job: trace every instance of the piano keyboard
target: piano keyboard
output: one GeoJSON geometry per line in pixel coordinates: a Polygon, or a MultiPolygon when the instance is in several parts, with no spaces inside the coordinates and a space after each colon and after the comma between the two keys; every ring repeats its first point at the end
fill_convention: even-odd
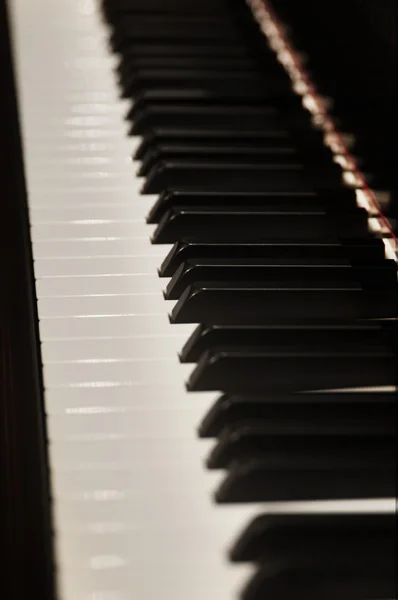
{"type": "Polygon", "coordinates": [[[396,345],[392,320],[396,317],[396,262],[386,256],[382,240],[368,231],[368,213],[357,204],[355,191],[343,185],[341,171],[291,89],[291,84],[243,2],[207,0],[189,6],[181,0],[113,0],[100,5],[93,0],[12,0],[11,12],[36,285],[51,483],[57,600],[240,600],[288,599],[390,600],[394,595],[394,524],[396,345]]]}

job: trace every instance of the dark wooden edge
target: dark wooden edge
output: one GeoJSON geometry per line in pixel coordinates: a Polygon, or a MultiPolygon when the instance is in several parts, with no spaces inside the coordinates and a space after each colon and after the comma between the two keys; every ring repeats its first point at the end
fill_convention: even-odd
{"type": "Polygon", "coordinates": [[[49,474],[46,450],[47,446],[35,291],[22,152],[6,0],[0,0],[0,79],[1,83],[0,104],[0,358],[0,546],[2,550],[0,588],[2,597],[11,600],[34,598],[42,600],[54,600],[52,537],[49,474]]]}

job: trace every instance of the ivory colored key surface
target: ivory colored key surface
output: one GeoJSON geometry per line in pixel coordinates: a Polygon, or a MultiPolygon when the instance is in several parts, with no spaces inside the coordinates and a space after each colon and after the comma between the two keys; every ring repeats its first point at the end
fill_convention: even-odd
{"type": "MultiPolygon", "coordinates": [[[[168,314],[175,303],[164,301],[162,293],[167,281],[158,279],[157,270],[171,246],[152,246],[149,241],[153,228],[144,222],[154,198],[138,195],[142,184],[130,159],[141,140],[127,137],[126,103],[120,100],[113,71],[115,59],[109,54],[106,29],[95,0],[12,0],[11,6],[18,89],[28,190],[43,367],[52,487],[58,600],[230,600],[236,597],[252,569],[227,563],[226,552],[235,537],[259,510],[308,510],[308,504],[216,506],[211,498],[222,474],[206,472],[203,464],[210,442],[197,439],[196,427],[218,394],[188,394],[183,385],[193,366],[179,364],[178,353],[195,325],[169,325],[168,314]]],[[[359,507],[391,510],[391,502],[371,504],[311,504],[312,510],[348,510],[359,507]]]]}
{"type": "Polygon", "coordinates": [[[196,439],[196,425],[215,399],[215,394],[190,396],[183,386],[191,366],[179,364],[177,353],[195,326],[170,327],[167,316],[170,309],[161,292],[168,280],[159,280],[157,270],[170,247],[154,247],[149,240],[153,227],[145,225],[145,217],[154,199],[137,195],[142,182],[135,178],[135,167],[129,160],[140,140],[129,139],[123,118],[127,106],[119,100],[112,69],[115,60],[108,54],[105,29],[94,1],[38,0],[34,6],[19,0],[11,3],[28,189],[44,372],[45,395],[54,501],[54,525],[59,598],[63,600],[151,600],[161,597],[167,600],[219,600],[232,598],[245,581],[249,569],[226,564],[225,551],[237,531],[255,511],[255,506],[222,510],[212,504],[211,495],[220,476],[205,472],[202,464],[209,446],[196,439]]]}

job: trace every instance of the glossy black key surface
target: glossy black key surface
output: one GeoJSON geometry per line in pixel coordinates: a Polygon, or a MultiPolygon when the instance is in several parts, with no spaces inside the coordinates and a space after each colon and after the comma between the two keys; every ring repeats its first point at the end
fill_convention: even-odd
{"type": "Polygon", "coordinates": [[[180,14],[187,15],[218,14],[227,15],[234,10],[234,6],[227,0],[203,0],[199,3],[192,5],[187,5],[185,0],[150,0],[102,0],[102,5],[107,14],[114,18],[118,16],[130,13],[135,14],[150,14],[154,13],[167,14],[180,14]]]}
{"type": "Polygon", "coordinates": [[[341,569],[330,563],[325,562],[321,567],[305,569],[299,568],[295,569],[288,565],[273,571],[267,566],[260,568],[241,593],[240,600],[291,600],[293,589],[295,600],[362,600],[366,599],[389,600],[394,597],[396,587],[393,572],[387,569],[366,571],[362,568],[358,568],[358,563],[354,563],[348,567],[341,569]]]}
{"type": "Polygon", "coordinates": [[[233,464],[215,494],[217,503],[271,502],[326,500],[344,500],[366,498],[392,498],[395,493],[395,464],[383,465],[377,460],[366,461],[360,457],[346,457],[342,460],[334,457],[318,457],[313,455],[284,457],[282,453],[267,460],[255,460],[233,464]]]}
{"type": "Polygon", "coordinates": [[[123,83],[123,98],[133,98],[141,93],[143,89],[167,89],[171,88],[180,89],[203,89],[209,95],[218,95],[244,98],[250,96],[255,95],[264,99],[275,99],[288,95],[288,81],[278,78],[265,81],[255,73],[239,71],[235,74],[225,70],[221,73],[214,71],[192,71],[157,69],[142,69],[132,80],[123,83]]]}
{"type": "Polygon", "coordinates": [[[114,51],[119,52],[124,50],[129,44],[131,39],[134,42],[152,42],[157,44],[170,42],[183,45],[193,41],[197,44],[201,44],[205,45],[210,42],[213,45],[229,43],[238,43],[240,35],[238,31],[226,24],[218,23],[207,23],[206,27],[198,28],[196,22],[177,23],[175,24],[171,23],[164,27],[162,23],[155,23],[147,25],[135,25],[136,17],[126,18],[122,20],[123,26],[118,32],[112,35],[110,40],[114,51]]]}
{"type": "MultiPolygon", "coordinates": [[[[233,94],[225,92],[215,93],[200,87],[192,89],[167,87],[168,88],[149,88],[136,93],[133,105],[129,109],[126,114],[126,118],[134,124],[136,115],[149,107],[156,106],[172,106],[180,104],[188,108],[194,106],[216,108],[222,106],[231,108],[242,106],[242,108],[259,108],[264,109],[269,107],[280,112],[284,110],[295,111],[300,108],[300,104],[296,97],[287,96],[278,99],[278,106],[270,99],[266,99],[262,95],[245,93],[244,90],[233,90],[233,94]]],[[[170,128],[170,131],[176,131],[184,143],[189,143],[189,130],[181,133],[181,129],[170,128]]],[[[310,140],[316,140],[318,146],[322,148],[322,139],[315,129],[310,129],[310,140]]],[[[200,134],[200,129],[193,130],[200,134]]],[[[212,129],[204,128],[210,133],[212,129]]],[[[248,138],[247,143],[251,143],[248,138]]]]}
{"type": "Polygon", "coordinates": [[[394,386],[396,379],[397,354],[387,347],[366,348],[361,347],[345,349],[343,343],[340,348],[295,346],[279,347],[269,346],[233,348],[223,347],[207,351],[202,355],[187,384],[188,390],[199,391],[221,390],[226,392],[275,393],[351,388],[371,386],[394,386]]]}
{"type": "Polygon", "coordinates": [[[304,281],[299,284],[290,283],[285,287],[282,282],[258,284],[227,282],[220,284],[213,282],[200,282],[193,284],[186,289],[172,310],[170,317],[172,323],[216,323],[220,325],[258,325],[276,323],[291,323],[310,320],[323,322],[332,320],[374,318],[395,318],[397,313],[397,289],[389,290],[364,290],[357,284],[346,282],[325,283],[318,281],[306,285],[304,281]]]}
{"type": "Polygon", "coordinates": [[[359,241],[348,240],[343,242],[335,240],[306,241],[278,240],[271,242],[232,242],[200,242],[185,240],[176,242],[160,266],[159,273],[161,277],[171,277],[183,262],[191,258],[243,258],[252,259],[271,258],[294,259],[295,257],[306,258],[312,261],[333,258],[342,259],[347,258],[354,261],[368,261],[372,262],[382,260],[385,254],[383,242],[379,239],[368,237],[367,239],[359,241]]]}
{"type": "Polygon", "coordinates": [[[395,540],[395,515],[391,513],[380,514],[374,513],[351,514],[327,513],[319,513],[288,514],[264,514],[253,519],[235,542],[230,551],[230,559],[235,562],[254,562],[267,564],[271,561],[280,561],[304,568],[315,568],[327,564],[332,564],[336,567],[355,565],[355,569],[362,569],[364,575],[368,569],[392,575],[394,570],[395,540]]]}
{"type": "Polygon", "coordinates": [[[232,349],[247,348],[255,349],[267,346],[274,349],[288,348],[293,349],[300,348],[326,350],[341,350],[381,348],[392,344],[393,331],[383,323],[371,322],[345,323],[339,323],[319,325],[311,323],[307,324],[283,326],[274,325],[245,327],[241,326],[233,327],[204,324],[198,326],[182,348],[179,359],[183,362],[198,362],[202,354],[207,350],[226,348],[232,349]]]}
{"type": "Polygon", "coordinates": [[[332,420],[327,424],[320,424],[308,417],[308,420],[297,423],[284,419],[271,419],[266,423],[242,423],[231,429],[224,429],[220,435],[216,444],[212,449],[206,461],[207,467],[211,469],[226,469],[238,461],[247,461],[253,459],[271,459],[275,456],[283,456],[286,460],[314,455],[319,458],[331,456],[342,461],[353,457],[360,458],[365,462],[376,461],[382,466],[390,465],[394,467],[396,461],[395,454],[395,432],[393,427],[387,428],[371,423],[352,423],[347,424],[343,421],[332,420]]]}
{"type": "Polygon", "coordinates": [[[396,412],[394,392],[350,392],[326,393],[303,393],[287,395],[276,395],[272,393],[265,393],[261,395],[222,395],[209,410],[202,420],[198,428],[198,432],[201,437],[218,437],[224,429],[230,429],[249,422],[268,423],[275,419],[286,419],[299,424],[309,418],[313,419],[322,424],[327,424],[332,418],[347,423],[354,423],[358,422],[366,424],[376,423],[386,429],[395,428],[395,420],[396,412]]]}
{"type": "MultiPolygon", "coordinates": [[[[137,174],[140,176],[146,176],[157,163],[164,161],[185,161],[193,163],[195,162],[210,161],[215,164],[235,164],[238,166],[243,163],[247,163],[264,165],[281,164],[303,164],[305,159],[302,152],[300,152],[291,147],[273,147],[268,146],[262,147],[244,148],[237,146],[212,147],[207,145],[186,146],[173,144],[161,145],[152,148],[146,154],[142,164],[137,174]]],[[[312,162],[319,165],[326,164],[331,159],[328,151],[324,152],[320,152],[312,162]]]]}
{"type": "Polygon", "coordinates": [[[213,208],[222,207],[235,207],[239,209],[266,209],[276,211],[311,212],[315,211],[341,215],[352,214],[358,214],[358,208],[354,194],[348,188],[342,192],[338,191],[329,193],[323,191],[317,192],[268,193],[238,193],[210,192],[204,193],[196,192],[187,192],[175,190],[168,190],[160,194],[149,213],[147,219],[147,223],[158,223],[168,210],[179,207],[213,208]]]}
{"type": "Polygon", "coordinates": [[[187,106],[183,104],[165,105],[157,105],[152,104],[135,113],[134,119],[130,131],[131,135],[144,135],[149,130],[156,128],[166,128],[171,126],[188,130],[194,128],[215,127],[229,131],[250,129],[256,127],[260,130],[267,130],[271,128],[287,128],[291,125],[298,128],[302,121],[306,124],[307,119],[302,117],[301,113],[281,117],[276,110],[269,106],[264,107],[238,106],[224,106],[220,105],[215,107],[191,104],[187,106]]]}
{"type": "MultiPolygon", "coordinates": [[[[192,129],[164,128],[153,128],[147,133],[136,151],[134,158],[139,161],[144,157],[146,152],[158,144],[182,143],[186,144],[206,143],[216,147],[228,145],[240,145],[244,147],[256,145],[262,146],[267,145],[273,148],[284,147],[299,134],[291,130],[278,129],[276,125],[266,130],[256,129],[236,130],[196,128],[192,129]]],[[[302,151],[318,152],[320,147],[319,133],[309,129],[305,136],[301,136],[300,143],[296,146],[302,151]]],[[[237,95],[236,101],[242,102],[241,96],[237,95]]],[[[300,191],[292,187],[290,191],[300,191]]],[[[306,191],[312,191],[310,186],[306,191]]],[[[322,185],[318,188],[326,187],[322,185]]]]}
{"type": "Polygon", "coordinates": [[[285,260],[281,259],[256,260],[238,259],[190,259],[181,265],[173,276],[166,289],[164,298],[171,299],[177,299],[190,284],[201,281],[213,281],[218,282],[227,281],[260,283],[270,281],[294,282],[323,280],[324,282],[331,281],[352,281],[359,282],[363,288],[392,288],[396,281],[395,261],[382,261],[378,264],[351,265],[347,260],[340,260],[336,259],[310,262],[306,259],[285,260]]]}
{"type": "Polygon", "coordinates": [[[152,243],[173,243],[180,239],[189,238],[197,240],[227,242],[261,242],[289,238],[297,240],[320,240],[331,237],[342,238],[366,236],[368,229],[367,217],[364,209],[358,209],[353,213],[341,217],[328,214],[322,209],[315,210],[302,213],[298,210],[284,211],[278,210],[240,209],[233,207],[202,208],[179,207],[169,210],[162,218],[152,237],[152,243]]]}
{"type": "Polygon", "coordinates": [[[232,57],[241,58],[249,58],[251,53],[249,49],[244,46],[238,45],[231,42],[226,42],[222,44],[216,44],[209,43],[205,45],[199,43],[195,41],[190,41],[183,45],[172,42],[154,43],[133,41],[123,50],[123,60],[128,64],[132,57],[146,57],[150,58],[157,57],[185,58],[212,57],[223,58],[228,59],[232,57]]]}
{"type": "MultiPolygon", "coordinates": [[[[179,68],[188,69],[233,70],[243,70],[247,71],[257,69],[257,64],[252,58],[239,56],[223,57],[201,56],[199,52],[197,56],[166,56],[162,55],[156,56],[132,56],[123,69],[126,74],[143,68],[160,69],[166,68],[173,69],[179,68]]],[[[275,65],[273,57],[271,64],[275,65]]]]}
{"type": "Polygon", "coordinates": [[[396,518],[394,514],[329,514],[304,514],[299,515],[289,514],[262,515],[254,519],[240,535],[230,552],[230,559],[236,562],[255,562],[265,567],[259,570],[245,590],[245,598],[289,598],[289,588],[293,583],[296,594],[303,598],[331,598],[365,598],[372,587],[376,598],[389,598],[394,596],[396,547],[395,540],[396,518]],[[277,569],[269,569],[273,564],[277,569]],[[334,595],[339,587],[338,596],[334,595]]]}
{"type": "MultiPolygon", "coordinates": [[[[212,390],[221,394],[197,426],[197,435],[215,440],[204,467],[224,470],[223,479],[214,495],[218,504],[390,498],[395,495],[396,389],[398,333],[390,319],[397,317],[396,262],[387,260],[383,243],[368,226],[368,213],[358,206],[355,191],[343,185],[341,168],[332,161],[331,150],[324,145],[324,135],[311,119],[246,4],[238,0],[206,0],[192,5],[182,0],[103,0],[105,13],[112,26],[111,40],[121,59],[117,68],[121,94],[133,102],[126,116],[131,134],[142,137],[133,159],[141,162],[136,172],[144,181],[141,193],[157,195],[146,221],[156,225],[151,242],[174,245],[159,268],[159,276],[172,278],[164,285],[165,298],[176,300],[170,315],[172,333],[174,323],[196,323],[196,330],[181,346],[179,360],[194,363],[186,385],[194,403],[196,390],[212,390]]],[[[359,514],[355,505],[353,515],[261,515],[245,526],[230,551],[230,560],[255,564],[257,569],[245,587],[238,591],[239,600],[390,600],[394,596],[395,514],[359,514]]],[[[370,148],[368,131],[359,131],[352,149],[369,184],[380,185],[391,180],[392,163],[378,145],[372,153],[380,156],[376,175],[365,149],[370,148]]],[[[332,108],[334,122],[342,132],[353,132],[358,116],[353,104],[343,110],[338,102],[332,108]]],[[[329,78],[326,71],[321,76],[321,84],[329,78]]],[[[307,59],[312,70],[314,53],[307,59]]]]}
{"type": "Polygon", "coordinates": [[[328,187],[337,187],[341,180],[341,172],[337,165],[326,166],[318,165],[307,169],[301,164],[283,164],[283,160],[279,164],[263,165],[246,163],[236,164],[221,163],[217,164],[207,161],[186,162],[182,161],[161,161],[150,171],[141,191],[144,194],[154,194],[159,193],[168,188],[188,187],[194,191],[206,191],[211,190],[268,192],[289,191],[294,188],[300,191],[323,186],[328,187]]]}

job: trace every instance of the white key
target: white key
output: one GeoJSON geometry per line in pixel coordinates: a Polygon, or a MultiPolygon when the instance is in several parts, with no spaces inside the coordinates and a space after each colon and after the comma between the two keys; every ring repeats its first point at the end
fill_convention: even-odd
{"type": "MultiPolygon", "coordinates": [[[[140,201],[133,197],[129,202],[116,202],[114,199],[113,204],[109,198],[107,205],[93,203],[74,206],[50,206],[34,208],[30,211],[31,219],[38,223],[53,223],[69,221],[97,219],[120,220],[141,219],[143,212],[150,209],[153,203],[152,196],[150,196],[151,202],[140,201]]],[[[145,199],[147,196],[140,196],[145,199]]]]}
{"type": "Polygon", "coordinates": [[[87,296],[64,298],[39,298],[37,303],[39,318],[68,317],[78,316],[81,317],[89,317],[99,315],[147,315],[156,314],[168,309],[168,313],[173,307],[176,301],[164,301],[162,294],[160,292],[151,294],[132,294],[127,296],[123,295],[93,297],[87,296]]]}
{"type": "MultiPolygon", "coordinates": [[[[137,240],[133,248],[128,249],[126,244],[121,244],[117,247],[125,249],[126,254],[114,255],[108,256],[107,254],[94,257],[87,255],[87,250],[85,246],[82,249],[82,256],[52,258],[49,256],[46,258],[37,257],[35,261],[35,274],[38,279],[60,277],[111,275],[122,275],[140,273],[156,273],[156,266],[160,266],[163,259],[167,253],[162,247],[157,247],[159,252],[154,251],[153,254],[147,253],[147,240],[142,239],[145,243],[145,247],[141,247],[137,240]],[[128,252],[136,252],[136,254],[128,254],[128,252]]],[[[44,249],[51,255],[51,245],[44,249]]],[[[77,241],[76,248],[81,245],[84,242],[77,241]]],[[[104,244],[105,245],[104,252],[108,251],[108,246],[104,244]]],[[[103,251],[99,246],[98,251],[103,251]]],[[[35,250],[33,255],[37,256],[35,250]]],[[[39,248],[39,253],[43,248],[39,248]]],[[[99,245],[103,242],[99,241],[99,245]]]]}
{"type": "Polygon", "coordinates": [[[113,275],[107,274],[102,276],[82,277],[46,278],[37,281],[36,290],[38,298],[64,297],[83,296],[108,295],[150,294],[163,291],[169,281],[154,277],[153,271],[150,273],[134,273],[130,275],[113,275]]]}
{"type": "Polygon", "coordinates": [[[162,336],[155,333],[150,337],[137,336],[123,339],[83,339],[78,344],[73,340],[67,340],[48,342],[43,342],[41,346],[41,353],[45,363],[58,362],[104,360],[114,358],[127,360],[134,357],[146,359],[150,359],[156,356],[164,358],[174,357],[176,352],[180,351],[187,338],[186,331],[174,331],[173,327],[169,334],[162,336]]]}
{"type": "MultiPolygon", "coordinates": [[[[86,259],[96,257],[101,257],[101,261],[110,257],[115,256],[119,258],[126,256],[131,256],[131,244],[128,238],[124,239],[89,240],[74,241],[50,241],[36,242],[34,248],[34,257],[36,261],[41,258],[53,261],[58,258],[73,258],[86,259]]],[[[156,262],[153,267],[151,265],[151,273],[153,273],[159,263],[171,248],[171,245],[149,245],[145,239],[146,250],[144,254],[140,254],[139,258],[155,256],[156,262]]],[[[60,263],[57,263],[57,267],[60,268],[60,263]]]]}
{"type": "MultiPolygon", "coordinates": [[[[144,219],[132,219],[127,222],[119,219],[112,220],[100,219],[93,217],[91,219],[37,224],[32,226],[31,231],[31,237],[34,244],[38,240],[77,240],[85,238],[96,238],[121,237],[133,239],[136,237],[140,238],[144,237],[145,225],[144,219]]],[[[152,233],[156,226],[150,225],[147,230],[147,235],[152,233]]]]}
{"type": "Polygon", "coordinates": [[[199,392],[188,396],[181,382],[177,384],[168,386],[167,397],[167,403],[161,400],[164,396],[162,384],[153,381],[150,385],[137,383],[134,387],[134,394],[122,387],[112,389],[112,403],[109,402],[109,388],[77,388],[47,389],[46,393],[47,403],[46,409],[48,414],[82,415],[83,419],[87,414],[109,414],[139,410],[155,411],[159,409],[163,410],[165,406],[173,410],[184,410],[190,406],[201,406],[203,416],[220,395],[214,392],[199,392]]]}
{"type": "Polygon", "coordinates": [[[193,364],[178,364],[174,356],[163,359],[155,357],[154,358],[147,359],[113,360],[116,362],[106,362],[100,361],[92,363],[49,363],[43,365],[44,381],[45,387],[88,386],[92,384],[99,386],[103,384],[108,386],[133,383],[137,382],[150,384],[154,379],[158,382],[173,383],[184,382],[189,376],[193,369],[193,364]]]}
{"type": "Polygon", "coordinates": [[[45,318],[40,321],[40,333],[42,341],[57,340],[79,340],[84,339],[138,337],[157,337],[161,335],[171,335],[177,330],[186,333],[187,337],[196,329],[196,324],[178,324],[171,327],[166,313],[162,310],[158,314],[142,315],[91,316],[56,318],[45,318]]]}

